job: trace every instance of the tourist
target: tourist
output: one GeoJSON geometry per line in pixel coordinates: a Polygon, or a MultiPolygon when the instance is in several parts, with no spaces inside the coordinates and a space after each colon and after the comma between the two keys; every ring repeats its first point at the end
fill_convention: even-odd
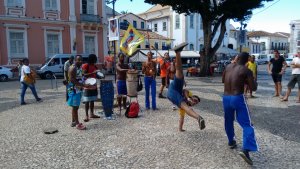
{"type": "Polygon", "coordinates": [[[116,76],[117,91],[118,97],[117,95],[117,100],[120,111],[121,111],[122,103],[123,100],[123,108],[126,109],[127,95],[126,77],[126,74],[129,69],[129,65],[125,63],[124,64],[125,57],[126,57],[124,53],[119,53],[118,57],[119,59],[119,60],[116,66],[117,78],[116,76]]]}

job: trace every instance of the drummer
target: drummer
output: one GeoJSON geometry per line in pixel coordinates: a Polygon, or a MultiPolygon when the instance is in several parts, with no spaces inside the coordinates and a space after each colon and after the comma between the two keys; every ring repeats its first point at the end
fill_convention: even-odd
{"type": "MultiPolygon", "coordinates": [[[[100,118],[100,117],[94,114],[94,101],[98,100],[97,99],[98,93],[97,89],[97,85],[96,83],[94,84],[95,88],[91,89],[88,89],[84,88],[83,93],[82,101],[85,105],[86,118],[83,120],[86,122],[90,121],[89,120],[89,118],[100,118]],[[90,116],[88,116],[88,112],[90,109],[90,116]]],[[[97,60],[97,56],[94,54],[90,54],[88,57],[88,63],[82,65],[82,72],[85,79],[94,78],[96,79],[96,74],[98,71],[98,69],[95,64],[97,60]]]]}
{"type": "Polygon", "coordinates": [[[129,69],[129,65],[125,63],[124,64],[125,57],[126,57],[124,53],[119,53],[118,56],[119,59],[117,65],[116,63],[117,76],[116,80],[117,86],[117,92],[118,96],[117,97],[118,105],[121,111],[122,104],[122,100],[123,102],[123,108],[126,109],[127,93],[126,78],[126,74],[129,69]]]}

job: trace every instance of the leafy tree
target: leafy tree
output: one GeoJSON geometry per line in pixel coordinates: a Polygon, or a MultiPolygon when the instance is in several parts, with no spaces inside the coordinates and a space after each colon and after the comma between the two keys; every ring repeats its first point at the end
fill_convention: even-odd
{"type": "Polygon", "coordinates": [[[204,37],[204,57],[201,56],[201,66],[200,75],[205,76],[209,74],[209,66],[211,61],[217,50],[220,46],[224,37],[226,30],[226,22],[228,19],[232,19],[236,21],[246,21],[250,19],[252,14],[252,10],[258,8],[263,7],[263,2],[268,2],[274,0],[144,0],[144,2],[152,4],[160,4],[163,6],[168,5],[172,7],[177,13],[183,13],[187,14],[194,13],[199,13],[202,17],[204,37]],[[215,37],[218,40],[214,46],[212,42],[215,37]],[[216,32],[220,32],[219,34],[216,32]]]}
{"type": "Polygon", "coordinates": [[[120,13],[121,14],[128,14],[128,10],[124,11],[123,9],[120,13]]]}

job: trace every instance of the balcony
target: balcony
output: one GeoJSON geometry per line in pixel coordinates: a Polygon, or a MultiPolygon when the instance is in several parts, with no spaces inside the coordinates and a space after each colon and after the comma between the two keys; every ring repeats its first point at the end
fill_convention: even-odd
{"type": "Polygon", "coordinates": [[[101,24],[102,22],[102,18],[100,16],[91,14],[80,14],[80,22],[83,23],[94,23],[101,24]]]}

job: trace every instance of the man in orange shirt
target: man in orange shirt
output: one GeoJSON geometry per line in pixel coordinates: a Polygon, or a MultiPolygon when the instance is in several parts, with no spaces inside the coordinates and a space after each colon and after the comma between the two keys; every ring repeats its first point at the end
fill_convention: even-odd
{"type": "Polygon", "coordinates": [[[156,61],[157,62],[160,64],[160,75],[162,82],[161,80],[161,84],[159,94],[159,98],[167,98],[162,94],[164,89],[164,88],[167,84],[168,83],[167,78],[167,70],[171,64],[170,57],[168,52],[167,51],[164,55],[164,57],[158,57],[156,61]]]}

